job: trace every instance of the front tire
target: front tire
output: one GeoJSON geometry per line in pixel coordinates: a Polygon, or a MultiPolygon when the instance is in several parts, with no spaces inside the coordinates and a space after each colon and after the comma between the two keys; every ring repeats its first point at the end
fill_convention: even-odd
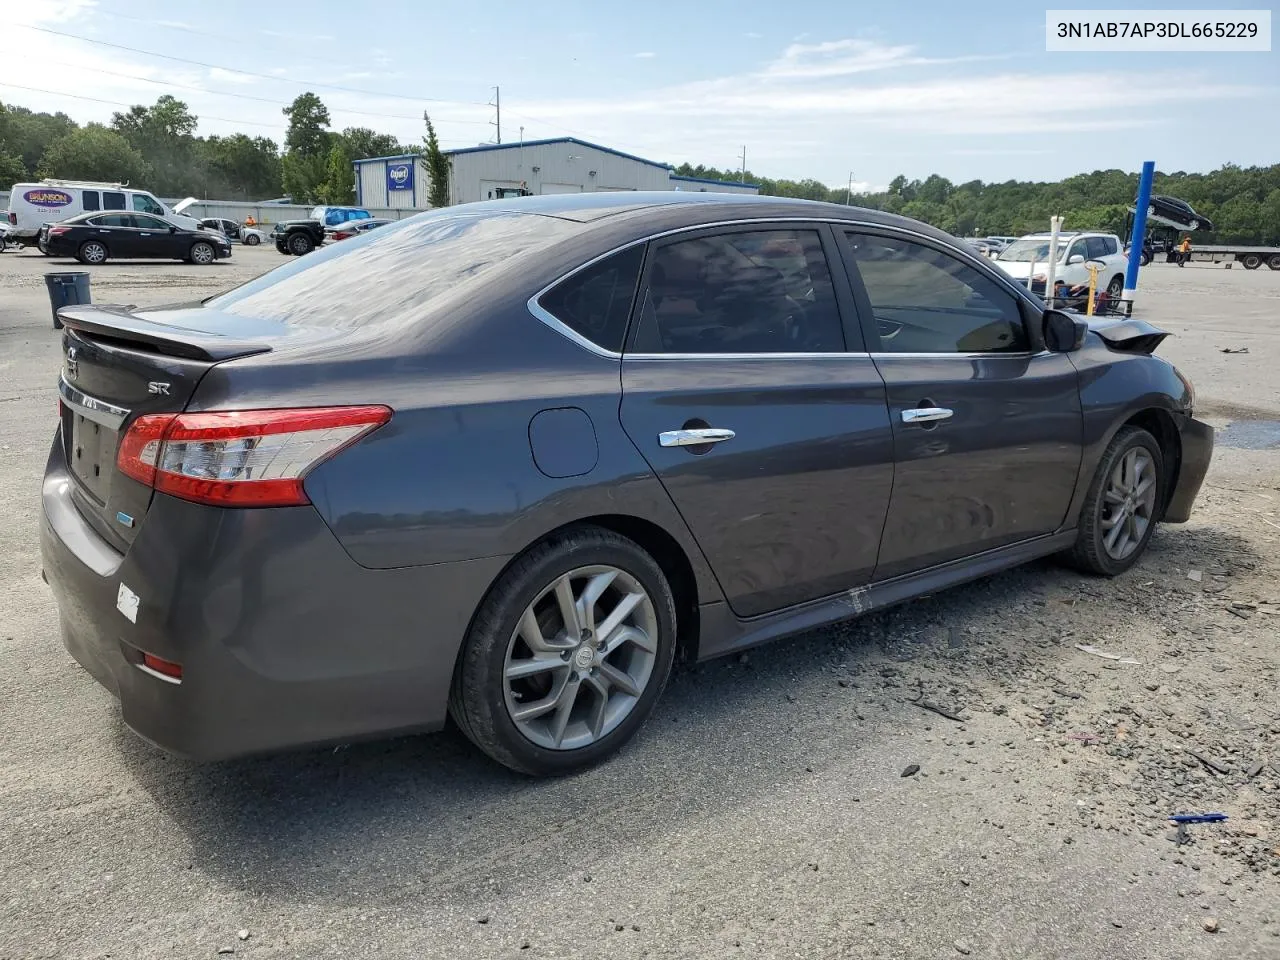
{"type": "Polygon", "coordinates": [[[537,546],[516,561],[493,586],[477,612],[456,665],[449,706],[450,714],[466,736],[492,758],[515,771],[537,776],[563,774],[601,762],[629,742],[650,715],[669,676],[676,648],[676,620],[672,589],[657,562],[633,541],[605,529],[587,527],[557,536],[537,546]]]}
{"type": "Polygon", "coordinates": [[[1118,300],[1122,295],[1124,288],[1124,277],[1121,275],[1115,275],[1105,289],[1110,300],[1118,300]]]}
{"type": "Polygon", "coordinates": [[[198,265],[208,265],[214,263],[216,259],[216,252],[211,244],[202,241],[198,241],[192,245],[189,254],[189,262],[198,265]]]}
{"type": "Polygon", "coordinates": [[[298,232],[288,239],[287,244],[290,253],[297,256],[301,256],[310,252],[314,249],[315,245],[310,236],[304,233],[298,232]]]}
{"type": "Polygon", "coordinates": [[[1112,577],[1124,572],[1134,565],[1144,552],[1154,531],[1164,495],[1165,476],[1162,451],[1156,439],[1147,430],[1127,425],[1119,430],[1102,456],[1081,510],[1077,542],[1068,555],[1070,562],[1083,572],[1112,577]]]}
{"type": "Polygon", "coordinates": [[[77,259],[82,263],[88,265],[99,265],[105,263],[108,258],[108,251],[104,244],[95,240],[90,240],[81,245],[77,253],[77,259]]]}
{"type": "Polygon", "coordinates": [[[256,246],[261,242],[260,238],[255,234],[247,234],[243,242],[246,246],[256,246]]]}

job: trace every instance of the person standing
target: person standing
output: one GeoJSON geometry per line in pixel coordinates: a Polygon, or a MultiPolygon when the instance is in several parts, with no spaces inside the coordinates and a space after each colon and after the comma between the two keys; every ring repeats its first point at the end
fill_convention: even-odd
{"type": "Polygon", "coordinates": [[[1179,249],[1179,258],[1178,263],[1181,268],[1190,259],[1191,245],[1191,240],[1189,235],[1185,235],[1181,243],[1179,249]]]}

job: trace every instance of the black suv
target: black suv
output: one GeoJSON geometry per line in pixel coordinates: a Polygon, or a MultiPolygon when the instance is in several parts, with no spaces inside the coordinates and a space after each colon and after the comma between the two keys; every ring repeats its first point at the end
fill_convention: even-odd
{"type": "Polygon", "coordinates": [[[277,249],[282,254],[299,256],[307,254],[323,243],[325,237],[324,225],[321,221],[310,219],[279,221],[273,228],[271,235],[277,249]]]}

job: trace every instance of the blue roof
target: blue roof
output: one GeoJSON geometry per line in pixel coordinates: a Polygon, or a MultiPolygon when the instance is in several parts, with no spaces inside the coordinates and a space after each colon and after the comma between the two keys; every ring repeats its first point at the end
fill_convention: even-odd
{"type": "Polygon", "coordinates": [[[573,137],[563,137],[501,144],[488,144],[445,151],[446,155],[454,155],[498,150],[517,149],[521,147],[528,147],[555,144],[570,143],[604,152],[613,155],[666,170],[672,170],[671,164],[657,162],[573,137]]]}
{"type": "Polygon", "coordinates": [[[359,164],[383,161],[420,159],[423,155],[416,153],[408,154],[390,156],[358,159],[353,161],[354,164],[359,164]]]}
{"type": "Polygon", "coordinates": [[[679,175],[672,173],[669,179],[690,182],[717,185],[724,185],[759,189],[759,184],[736,181],[728,181],[679,175]]]}

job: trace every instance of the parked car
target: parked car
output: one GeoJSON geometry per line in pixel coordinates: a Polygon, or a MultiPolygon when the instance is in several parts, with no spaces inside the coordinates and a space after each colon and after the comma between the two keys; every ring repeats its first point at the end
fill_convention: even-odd
{"type": "Polygon", "coordinates": [[[343,224],[325,228],[326,241],[332,241],[352,238],[370,230],[396,222],[390,219],[373,218],[348,221],[343,224]]]}
{"type": "Polygon", "coordinates": [[[201,228],[218,232],[232,242],[241,242],[249,246],[259,245],[266,236],[265,232],[254,227],[250,227],[228,218],[205,218],[200,221],[201,228]]]}
{"type": "Polygon", "coordinates": [[[321,220],[308,218],[309,219],[281,221],[275,224],[270,236],[280,254],[300,256],[307,254],[323,243],[325,238],[325,228],[321,220]]]}
{"type": "Polygon", "coordinates": [[[6,222],[0,222],[0,253],[9,250],[20,250],[24,247],[17,237],[15,229],[6,222]]]}
{"type": "Polygon", "coordinates": [[[1053,309],[939,229],[879,211],[771,197],[632,192],[529,197],[430,211],[314,253],[200,303],[157,308],[65,307],[60,417],[43,484],[41,554],[69,652],[120,699],[127,726],[167,750],[207,760],[442,726],[448,713],[479,747],[516,771],[552,775],[600,761],[629,740],[652,712],[678,653],[701,660],[865,613],[1055,553],[1091,574],[1118,576],[1139,561],[1158,522],[1186,522],[1209,464],[1214,430],[1194,418],[1192,384],[1154,351],[1166,333],[1136,319],[1101,321],[1053,309]]]}
{"type": "Polygon", "coordinates": [[[317,206],[309,213],[309,218],[320,221],[325,227],[331,227],[351,221],[371,218],[372,214],[366,209],[358,207],[332,206],[317,206]]]}
{"type": "MultiPolygon", "coordinates": [[[[1087,294],[1090,278],[1088,263],[1093,262],[1099,264],[1097,288],[1115,301],[1123,292],[1127,258],[1118,237],[1110,233],[1059,233],[1055,273],[1055,286],[1058,298],[1074,301],[1087,294]]],[[[995,257],[995,263],[1011,277],[1026,285],[1029,275],[1033,292],[1043,295],[1046,282],[1051,235],[1046,233],[1026,236],[1014,242],[995,257]]]]}
{"type": "Polygon", "coordinates": [[[86,264],[103,264],[109,259],[176,259],[206,265],[231,255],[230,243],[223,236],[201,229],[189,230],[147,214],[117,213],[90,213],[42,226],[39,238],[41,249],[51,256],[72,256],[86,264]]]}
{"type": "Polygon", "coordinates": [[[15,184],[10,191],[8,220],[17,239],[28,246],[37,244],[42,224],[67,220],[84,213],[103,211],[124,211],[154,215],[189,230],[199,229],[198,221],[182,212],[198,201],[194,198],[187,198],[170,208],[150,192],[115,183],[46,179],[38,183],[15,184]]]}

